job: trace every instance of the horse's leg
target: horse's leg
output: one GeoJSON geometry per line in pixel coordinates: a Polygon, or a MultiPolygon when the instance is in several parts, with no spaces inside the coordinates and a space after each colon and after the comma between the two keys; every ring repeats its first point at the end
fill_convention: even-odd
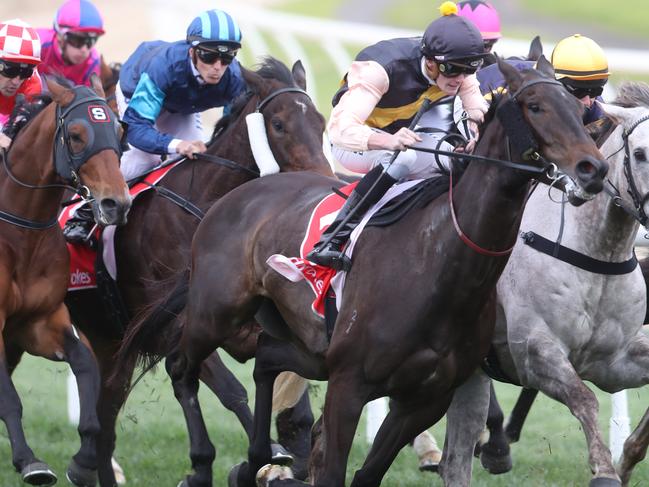
{"type": "Polygon", "coordinates": [[[620,460],[618,469],[623,486],[628,486],[634,466],[645,458],[649,441],[649,408],[644,414],[640,422],[632,433],[624,443],[623,454],[620,460]]]}
{"type": "Polygon", "coordinates": [[[512,443],[519,441],[522,428],[533,403],[538,395],[538,389],[523,388],[520,393],[516,403],[505,425],[505,434],[509,442],[512,443]]]}
{"type": "Polygon", "coordinates": [[[491,406],[490,393],[490,382],[486,375],[480,370],[476,370],[472,376],[454,392],[453,399],[447,413],[447,420],[446,437],[443,456],[440,466],[440,474],[444,480],[444,484],[450,486],[467,486],[471,483],[473,451],[476,442],[484,427],[491,406]]]}
{"type": "Polygon", "coordinates": [[[382,479],[401,449],[407,445],[419,433],[437,422],[446,412],[452,397],[452,392],[448,392],[443,398],[421,401],[416,405],[406,405],[394,400],[390,403],[390,411],[381,425],[363,467],[355,473],[351,487],[377,487],[381,485],[382,479]]]}
{"type": "Polygon", "coordinates": [[[227,367],[223,364],[217,351],[213,351],[202,364],[200,374],[200,380],[207,385],[210,389],[218,398],[225,408],[233,412],[239,420],[245,431],[249,441],[251,440],[253,431],[253,418],[252,413],[248,405],[248,397],[246,389],[243,386],[227,367]]]}
{"type": "Polygon", "coordinates": [[[510,349],[518,371],[525,385],[540,390],[550,397],[566,405],[580,422],[586,438],[589,454],[589,464],[594,475],[590,483],[590,487],[621,485],[613,464],[610,451],[603,440],[598,425],[598,414],[599,406],[596,396],[583,382],[562,350],[552,337],[537,335],[521,341],[510,339],[510,349]]]}
{"type": "Polygon", "coordinates": [[[504,417],[503,412],[498,402],[492,380],[490,383],[490,397],[486,425],[489,432],[489,437],[487,442],[479,445],[481,465],[492,474],[500,474],[510,471],[512,467],[509,444],[503,428],[504,417]]]}
{"type": "Polygon", "coordinates": [[[311,408],[309,397],[308,388],[294,407],[282,411],[277,415],[276,424],[278,435],[278,442],[296,456],[292,468],[296,478],[301,479],[305,479],[308,474],[308,460],[311,448],[311,432],[314,422],[314,417],[311,408]]]}
{"type": "MultiPolygon", "coordinates": [[[[0,417],[5,423],[12,450],[12,462],[17,472],[21,474],[23,481],[37,485],[52,485],[57,482],[57,477],[47,464],[37,459],[27,443],[22,425],[22,405],[10,375],[17,364],[22,352],[12,347],[6,348],[3,336],[0,332],[0,417]]],[[[5,322],[4,316],[0,313],[0,329],[4,330],[5,322]]]]}
{"type": "Polygon", "coordinates": [[[54,360],[63,360],[69,364],[76,379],[79,394],[80,412],[78,431],[81,442],[80,449],[73,457],[68,467],[67,474],[69,480],[77,486],[95,485],[97,476],[96,438],[100,430],[100,426],[97,414],[97,406],[100,384],[100,379],[97,362],[87,339],[73,326],[66,306],[62,303],[59,308],[47,318],[44,323],[35,327],[23,340],[25,350],[30,353],[54,360]]]}

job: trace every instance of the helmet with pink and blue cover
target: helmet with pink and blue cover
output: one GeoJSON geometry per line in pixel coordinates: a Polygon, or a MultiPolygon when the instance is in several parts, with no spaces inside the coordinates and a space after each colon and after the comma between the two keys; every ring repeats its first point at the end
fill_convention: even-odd
{"type": "Polygon", "coordinates": [[[499,15],[495,8],[488,2],[480,0],[466,0],[458,2],[458,15],[472,21],[478,28],[484,40],[496,40],[502,37],[500,20],[499,15]]]}
{"type": "Polygon", "coordinates": [[[105,33],[103,26],[103,19],[97,8],[89,0],[68,0],[60,6],[56,13],[54,21],[54,29],[58,34],[75,33],[80,33],[99,36],[105,33]]]}

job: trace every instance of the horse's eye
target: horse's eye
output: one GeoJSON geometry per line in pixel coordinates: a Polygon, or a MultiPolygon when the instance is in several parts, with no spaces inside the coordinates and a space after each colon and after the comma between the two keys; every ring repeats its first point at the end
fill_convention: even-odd
{"type": "Polygon", "coordinates": [[[275,118],[271,120],[271,124],[274,129],[279,132],[283,131],[284,129],[283,122],[275,118]]]}
{"type": "Polygon", "coordinates": [[[536,103],[529,103],[528,105],[528,109],[533,112],[537,114],[540,110],[540,108],[538,104],[536,103]]]}
{"type": "Polygon", "coordinates": [[[78,134],[72,133],[71,135],[70,133],[70,138],[71,142],[79,143],[83,143],[83,140],[80,134],[78,134]]]}
{"type": "Polygon", "coordinates": [[[638,149],[634,150],[634,155],[635,159],[639,162],[646,162],[647,160],[647,156],[644,150],[645,149],[638,149]]]}

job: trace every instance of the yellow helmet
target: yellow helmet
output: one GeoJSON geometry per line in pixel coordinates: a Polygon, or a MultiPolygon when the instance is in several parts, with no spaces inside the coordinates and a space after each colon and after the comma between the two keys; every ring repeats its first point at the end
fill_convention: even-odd
{"type": "Polygon", "coordinates": [[[603,50],[596,42],[589,38],[579,34],[575,34],[560,41],[555,47],[551,56],[551,62],[555,70],[556,79],[567,78],[578,80],[605,80],[609,77],[608,62],[603,50]]]}

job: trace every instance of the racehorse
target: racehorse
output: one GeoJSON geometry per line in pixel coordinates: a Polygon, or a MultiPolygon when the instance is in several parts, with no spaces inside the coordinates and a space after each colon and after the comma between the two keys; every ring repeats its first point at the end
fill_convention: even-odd
{"type": "MultiPolygon", "coordinates": [[[[258,71],[242,70],[249,92],[233,105],[230,114],[217,123],[206,154],[193,161],[187,161],[172,169],[158,187],[139,196],[132,209],[128,224],[116,231],[115,248],[117,267],[117,283],[128,317],[135,317],[169,291],[170,278],[188,269],[192,236],[203,214],[214,202],[234,188],[259,175],[251,149],[245,117],[256,110],[263,114],[268,142],[281,171],[310,171],[329,176],[334,175],[322,149],[325,122],[307,94],[304,69],[298,60],[290,71],[281,61],[268,57],[258,71]],[[183,208],[168,198],[170,192],[189,203],[183,208]]],[[[115,424],[118,412],[125,401],[135,362],[117,368],[114,357],[124,333],[115,322],[115,316],[98,316],[97,309],[103,309],[101,297],[95,290],[69,292],[66,299],[75,323],[87,334],[98,357],[102,376],[100,400],[98,406],[101,430],[98,442],[98,474],[101,485],[113,486],[115,482],[110,461],[115,445],[115,424]]],[[[252,432],[252,415],[247,405],[246,391],[214,354],[207,363],[202,375],[204,382],[217,393],[226,406],[237,414],[247,432],[252,432]]],[[[239,360],[244,361],[254,356],[256,336],[255,327],[251,324],[251,333],[242,335],[228,350],[239,360]]],[[[167,346],[164,330],[156,330],[146,340],[146,351],[163,357],[167,346]]],[[[304,427],[305,441],[308,449],[311,418],[304,427]]],[[[126,321],[123,325],[128,335],[131,323],[126,321]]],[[[89,480],[96,474],[88,471],[89,480]]]]}
{"type": "MultiPolygon", "coordinates": [[[[353,269],[347,274],[341,306],[330,343],[322,320],[311,312],[312,295],[309,286],[290,283],[267,266],[266,261],[272,254],[296,255],[312,208],[340,182],[309,173],[281,174],[251,182],[234,190],[214,204],[194,235],[190,291],[168,297],[170,301],[184,298],[188,304],[178,352],[168,359],[167,368],[190,430],[190,456],[194,471],[181,485],[211,486],[215,450],[207,435],[197,396],[201,362],[255,316],[266,331],[258,338],[254,377],[256,385],[255,434],[249,449],[249,463],[241,465],[230,478],[231,485],[254,486],[256,470],[270,461],[269,429],[272,386],[278,373],[288,369],[308,378],[329,380],[324,409],[322,438],[312,456],[311,477],[315,486],[344,486],[347,459],[362,408],[369,400],[390,395],[392,409],[381,427],[364,467],[356,473],[353,485],[378,485],[399,450],[445,413],[455,388],[471,374],[487,351],[492,332],[478,318],[494,288],[515,239],[532,173],[547,182],[551,158],[567,176],[553,182],[569,191],[571,201],[578,203],[600,190],[608,166],[581,124],[579,103],[555,80],[551,64],[542,57],[536,69],[521,73],[499,60],[511,93],[491,105],[476,152],[489,158],[508,159],[508,153],[517,163],[514,170],[479,160],[471,162],[456,186],[446,196],[413,210],[391,227],[366,229],[356,244],[353,269]],[[508,144],[505,131],[514,127],[494,116],[496,111],[526,133],[526,143],[508,144]]],[[[273,485],[304,485],[296,480],[284,480],[273,485]]],[[[155,328],[158,323],[144,319],[141,326],[155,328]]]]}
{"type": "Polygon", "coordinates": [[[100,76],[107,103],[114,113],[118,113],[117,103],[115,93],[121,69],[121,63],[114,63],[107,64],[101,55],[100,66],[100,76]]]}
{"type": "Polygon", "coordinates": [[[131,200],[119,167],[121,128],[106,104],[99,80],[93,77],[93,90],[86,87],[67,89],[53,80],[46,81],[53,101],[44,107],[16,136],[8,151],[3,153],[0,174],[0,321],[0,415],[6,425],[12,448],[13,465],[27,483],[34,485],[53,485],[58,478],[47,464],[36,458],[25,438],[21,423],[22,405],[10,377],[25,352],[52,360],[68,362],[77,379],[81,411],[78,430],[81,438],[81,447],[71,461],[69,474],[73,475],[76,466],[91,467],[94,461],[96,436],[99,426],[96,410],[99,388],[99,372],[88,341],[73,325],[64,302],[69,273],[68,251],[57,223],[57,213],[66,188],[70,188],[91,201],[95,220],[102,225],[125,223],[131,200]]]}
{"type": "MultiPolygon", "coordinates": [[[[580,422],[587,441],[590,468],[594,474],[590,486],[620,486],[620,481],[598,427],[598,403],[594,394],[583,382],[587,380],[609,393],[646,384],[649,379],[649,340],[642,331],[646,313],[646,285],[634,254],[633,248],[639,225],[646,225],[649,205],[649,86],[640,82],[621,85],[615,105],[602,104],[604,111],[617,125],[600,148],[611,165],[605,193],[598,195],[592,202],[579,208],[558,204],[539,190],[530,197],[521,224],[522,238],[518,240],[497,287],[498,301],[493,349],[502,373],[513,382],[526,388],[516,408],[517,425],[507,430],[517,440],[526,413],[538,390],[566,405],[580,422]],[[545,239],[548,250],[538,251],[541,239],[545,239]]],[[[487,458],[487,466],[511,464],[500,411],[500,425],[490,425],[491,436],[486,446],[491,455],[499,450],[506,458],[487,458]]],[[[477,401],[457,402],[459,418],[480,418],[475,408],[489,392],[487,387],[477,384],[467,393],[477,401]]],[[[483,426],[464,420],[448,426],[459,430],[450,435],[455,440],[449,444],[457,456],[462,443],[483,426]]],[[[627,442],[620,472],[624,485],[628,482],[632,467],[639,459],[633,437],[627,442]]],[[[466,461],[470,466],[470,452],[464,451],[466,461]]]]}

